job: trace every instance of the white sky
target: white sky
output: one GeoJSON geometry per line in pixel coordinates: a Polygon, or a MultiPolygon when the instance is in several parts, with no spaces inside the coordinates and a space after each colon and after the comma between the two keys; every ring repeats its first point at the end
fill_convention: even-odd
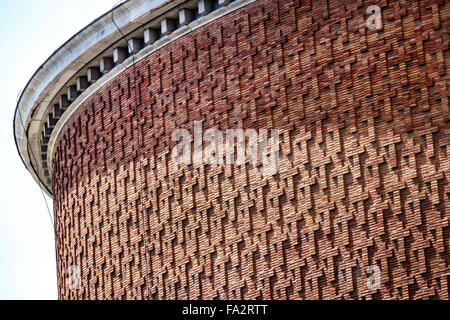
{"type": "MultiPolygon", "coordinates": [[[[99,16],[111,9],[119,0],[80,0],[72,1],[50,0],[0,0],[0,178],[0,299],[57,299],[55,252],[53,230],[40,189],[22,163],[17,153],[13,138],[12,123],[18,94],[39,66],[61,45],[73,35],[99,16]]],[[[52,201],[48,199],[50,207],[52,201]]]]}

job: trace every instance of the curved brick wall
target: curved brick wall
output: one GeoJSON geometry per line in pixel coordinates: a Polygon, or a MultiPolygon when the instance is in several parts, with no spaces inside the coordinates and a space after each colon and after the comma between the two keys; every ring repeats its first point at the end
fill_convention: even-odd
{"type": "Polygon", "coordinates": [[[138,81],[135,88],[132,68],[114,79],[83,104],[67,124],[58,141],[53,159],[53,186],[60,298],[229,299],[330,299],[449,298],[449,120],[447,90],[449,5],[442,1],[386,1],[381,3],[384,22],[382,31],[365,29],[367,1],[260,1],[221,18],[175,41],[137,64],[138,81]],[[264,179],[255,166],[175,166],[170,159],[172,131],[177,128],[192,130],[193,120],[203,120],[203,128],[276,128],[282,130],[280,172],[264,179]],[[376,264],[381,270],[381,289],[367,289],[365,269],[376,264]],[[81,268],[81,290],[70,290],[67,285],[67,271],[72,264],[81,268]],[[135,89],[140,104],[135,113],[135,89]]]}

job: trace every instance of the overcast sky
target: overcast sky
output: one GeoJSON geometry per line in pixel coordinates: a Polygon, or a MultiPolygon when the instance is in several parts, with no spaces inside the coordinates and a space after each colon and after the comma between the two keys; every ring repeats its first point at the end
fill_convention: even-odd
{"type": "MultiPolygon", "coordinates": [[[[80,0],[72,1],[50,0],[1,0],[0,5],[0,122],[0,268],[0,299],[57,299],[55,251],[52,225],[40,189],[22,163],[17,153],[13,137],[12,125],[17,96],[38,67],[61,45],[73,35],[99,16],[111,9],[119,0],[80,0]]],[[[52,200],[48,199],[51,211],[52,200]]]]}

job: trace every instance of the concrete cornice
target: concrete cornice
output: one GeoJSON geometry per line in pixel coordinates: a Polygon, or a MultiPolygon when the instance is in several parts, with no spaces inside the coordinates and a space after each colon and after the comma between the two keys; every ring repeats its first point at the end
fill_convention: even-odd
{"type": "MultiPolygon", "coordinates": [[[[65,124],[80,106],[101,87],[132,65],[133,59],[128,57],[121,61],[119,57],[114,66],[109,70],[104,71],[100,78],[81,91],[75,92],[76,96],[60,117],[53,119],[50,114],[55,114],[55,102],[57,110],[60,98],[80,77],[84,79],[87,68],[98,68],[100,59],[113,59],[112,50],[123,47],[133,48],[125,42],[111,19],[111,10],[76,34],[51,55],[35,73],[24,89],[17,104],[14,120],[14,134],[18,151],[25,165],[36,181],[50,197],[51,195],[51,161],[56,142],[65,124]],[[43,146],[43,132],[48,135],[43,146]]],[[[256,0],[237,0],[233,1],[219,0],[215,8],[212,2],[201,0],[129,0],[114,9],[114,20],[128,40],[137,39],[136,45],[144,42],[144,29],[159,30],[159,38],[152,40],[145,36],[146,43],[133,55],[136,62],[193,30],[256,0]],[[175,30],[165,30],[162,21],[166,19],[174,21],[180,19],[175,30]],[[185,17],[182,12],[184,8],[198,12],[192,21],[182,21],[185,17]]]]}

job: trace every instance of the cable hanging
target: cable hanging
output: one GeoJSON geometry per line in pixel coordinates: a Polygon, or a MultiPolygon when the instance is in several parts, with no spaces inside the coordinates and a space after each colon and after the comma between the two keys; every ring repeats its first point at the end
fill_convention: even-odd
{"type": "MultiPolygon", "coordinates": [[[[38,163],[33,151],[32,147],[31,147],[29,142],[28,137],[25,133],[24,121],[23,120],[19,106],[15,109],[19,112],[18,113],[20,119],[20,123],[26,140],[27,146],[27,152],[29,155],[29,157],[31,153],[30,163],[38,179],[37,180],[42,196],[43,197],[50,220],[54,234],[56,234],[55,231],[55,227],[53,218],[50,211],[48,203],[43,190],[43,184],[39,177],[37,172],[35,166],[38,167],[38,163]],[[35,164],[34,166],[32,162],[33,158],[35,164]]],[[[18,103],[19,97],[22,91],[21,89],[16,99],[16,104],[18,103]]]]}

